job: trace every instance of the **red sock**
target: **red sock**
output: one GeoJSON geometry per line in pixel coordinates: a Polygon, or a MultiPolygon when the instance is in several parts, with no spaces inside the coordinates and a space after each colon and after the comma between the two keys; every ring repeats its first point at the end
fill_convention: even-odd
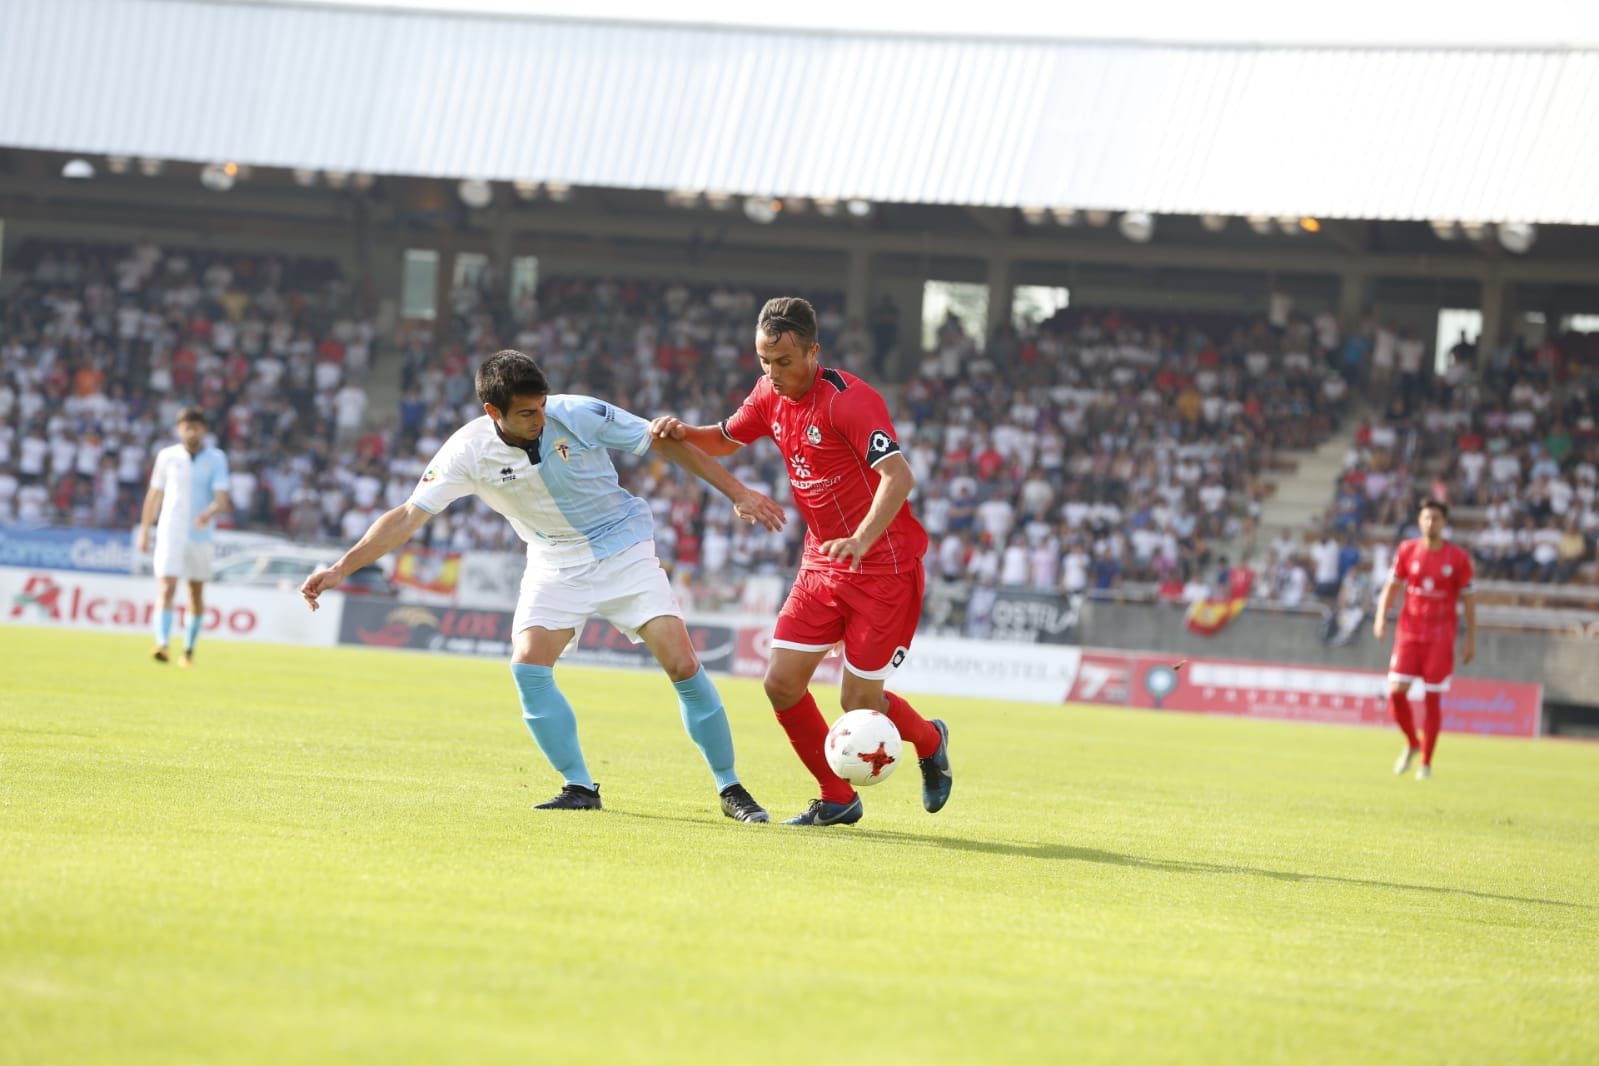
{"type": "Polygon", "coordinates": [[[884,694],[887,704],[885,714],[895,726],[903,739],[914,746],[919,757],[929,757],[937,750],[941,737],[936,727],[928,720],[922,717],[903,697],[885,690],[884,694]]]}
{"type": "Polygon", "coordinates": [[[1441,729],[1441,692],[1427,691],[1424,698],[1424,706],[1422,756],[1423,765],[1430,765],[1441,729]]]}
{"type": "Polygon", "coordinates": [[[1391,713],[1393,720],[1404,734],[1411,748],[1421,748],[1421,742],[1416,733],[1411,706],[1405,689],[1390,691],[1389,700],[1391,713]]]}
{"type": "Polygon", "coordinates": [[[828,726],[812,695],[808,691],[799,702],[788,708],[774,711],[797,755],[819,784],[823,800],[834,803],[849,803],[855,793],[851,785],[833,773],[825,758],[824,749],[828,726]]]}

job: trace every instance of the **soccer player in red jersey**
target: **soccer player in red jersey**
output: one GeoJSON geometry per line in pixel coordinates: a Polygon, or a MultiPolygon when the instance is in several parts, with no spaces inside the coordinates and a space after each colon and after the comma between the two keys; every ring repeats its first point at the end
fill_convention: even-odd
{"type": "Polygon", "coordinates": [[[764,690],[797,755],[819,784],[821,796],[787,825],[855,824],[864,813],[858,793],[830,769],[823,752],[828,725],[807,686],[823,657],[842,640],[845,666],[839,701],[844,709],[878,709],[919,753],[925,810],[936,813],[947,801],[951,788],[946,724],[921,717],[901,696],[885,690],[886,680],[907,656],[921,613],[924,585],[923,560],[929,538],[906,504],[916,479],[901,451],[884,398],[857,376],[820,365],[816,311],[802,298],[773,298],[761,309],[756,330],[756,351],[764,374],[739,409],[720,425],[690,427],[670,415],[654,420],[652,433],[692,443],[713,455],[726,455],[765,436],[773,439],[784,455],[795,502],[807,526],[802,565],[776,624],[764,690]]]}
{"type": "Polygon", "coordinates": [[[1401,543],[1396,553],[1394,567],[1382,590],[1374,622],[1374,635],[1379,642],[1384,639],[1388,613],[1397,590],[1403,585],[1405,594],[1395,634],[1395,648],[1389,664],[1389,700],[1392,717],[1406,737],[1407,746],[1394,767],[1397,775],[1407,771],[1419,752],[1422,760],[1416,778],[1425,780],[1431,776],[1431,763],[1441,726],[1441,694],[1449,688],[1454,666],[1454,648],[1457,632],[1457,604],[1463,606],[1466,628],[1461,660],[1468,665],[1474,657],[1476,628],[1472,561],[1467,551],[1443,538],[1449,508],[1443,503],[1430,497],[1421,502],[1417,521],[1423,536],[1401,543]],[[1416,733],[1408,691],[1416,679],[1424,682],[1425,710],[1421,735],[1416,733]]]}

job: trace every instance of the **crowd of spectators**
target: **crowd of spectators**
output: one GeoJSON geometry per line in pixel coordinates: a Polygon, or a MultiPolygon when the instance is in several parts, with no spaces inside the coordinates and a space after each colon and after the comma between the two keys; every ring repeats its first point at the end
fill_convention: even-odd
{"type": "MultiPolygon", "coordinates": [[[[285,532],[302,542],[352,540],[383,510],[405,499],[442,439],[480,411],[471,383],[479,360],[509,345],[537,355],[558,391],[594,393],[647,416],[668,411],[695,423],[729,415],[759,374],[750,339],[763,293],[740,287],[560,278],[517,293],[487,269],[449,294],[447,341],[417,322],[380,332],[371,295],[342,281],[332,264],[141,247],[29,246],[12,266],[0,311],[0,471],[0,521],[128,526],[135,522],[152,451],[168,441],[177,408],[199,402],[232,462],[235,526],[285,532]],[[367,373],[384,346],[383,373],[399,375],[400,399],[392,410],[368,410],[367,373]]],[[[1077,594],[1134,581],[1189,582],[1216,564],[1217,544],[1250,536],[1279,451],[1315,444],[1342,416],[1349,387],[1322,351],[1314,322],[1233,315],[1066,312],[1020,331],[1002,325],[981,343],[952,315],[904,382],[885,380],[899,332],[888,307],[865,322],[846,320],[838,294],[811,294],[820,312],[824,363],[866,376],[889,396],[907,457],[918,477],[916,507],[932,538],[928,570],[934,579],[1077,594]]],[[[777,535],[742,525],[710,490],[649,456],[621,463],[625,484],[655,507],[661,555],[699,598],[728,600],[744,575],[788,573],[797,561],[801,524],[777,535]]],[[[508,525],[475,501],[463,501],[424,528],[423,543],[445,550],[516,550],[508,525]]],[[[738,477],[786,503],[788,484],[778,450],[756,446],[727,460],[738,477]]]]}
{"type": "Polygon", "coordinates": [[[1355,602],[1380,587],[1397,540],[1417,535],[1414,519],[1419,500],[1430,496],[1451,505],[1450,535],[1472,551],[1480,579],[1565,584],[1581,580],[1599,535],[1599,337],[1567,333],[1534,345],[1519,340],[1501,344],[1479,367],[1474,347],[1463,337],[1449,353],[1443,375],[1422,374],[1402,387],[1373,375],[1370,396],[1378,415],[1358,423],[1321,528],[1300,537],[1282,535],[1268,549],[1260,594],[1289,606],[1310,600],[1355,602]]]}

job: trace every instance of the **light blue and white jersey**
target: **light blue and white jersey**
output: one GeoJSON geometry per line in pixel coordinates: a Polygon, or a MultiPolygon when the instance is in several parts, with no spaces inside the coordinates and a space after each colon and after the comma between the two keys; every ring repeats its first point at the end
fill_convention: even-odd
{"type": "Polygon", "coordinates": [[[465,495],[476,495],[505,518],[528,545],[529,559],[555,569],[602,560],[653,536],[653,521],[648,504],[621,488],[608,448],[643,455],[651,446],[647,420],[598,399],[576,395],[550,395],[546,401],[546,426],[534,446],[525,449],[506,443],[487,414],[465,425],[447,440],[430,463],[408,502],[433,515],[465,495]]]}
{"type": "Polygon", "coordinates": [[[215,492],[229,490],[229,470],[225,454],[216,446],[208,445],[192,457],[182,443],[166,447],[156,454],[149,487],[163,491],[157,529],[158,537],[211,544],[215,537],[215,516],[203,528],[195,528],[199,514],[214,502],[215,492]]]}

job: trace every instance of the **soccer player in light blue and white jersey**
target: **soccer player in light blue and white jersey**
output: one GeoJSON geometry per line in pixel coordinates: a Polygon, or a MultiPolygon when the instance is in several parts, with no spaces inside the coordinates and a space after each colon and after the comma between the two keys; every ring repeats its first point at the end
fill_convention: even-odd
{"type": "Polygon", "coordinates": [[[149,550],[150,526],[158,520],[152,564],[159,583],[159,606],[152,659],[167,663],[177,585],[180,578],[189,581],[190,606],[181,665],[192,666],[197,638],[204,619],[203,586],[212,573],[215,520],[220,513],[231,509],[228,491],[229,474],[226,456],[217,446],[205,444],[206,418],[200,407],[189,407],[180,412],[176,429],[181,440],[156,454],[136,543],[140,554],[149,550]]]}
{"type": "Polygon", "coordinates": [[[694,652],[679,606],[655,553],[651,509],[621,487],[608,448],[639,454],[654,450],[728,496],[740,518],[780,530],[786,515],[776,503],[742,484],[696,446],[651,437],[646,420],[591,396],[549,395],[548,381],[532,357],[507,349],[488,357],[477,372],[476,389],[486,413],[452,435],[436,454],[409,500],[380,517],[337,563],[308,577],[300,591],[314,611],[319,595],[406,542],[430,518],[461,497],[474,494],[507,519],[527,545],[528,558],[514,617],[512,671],[527,728],[564,783],[561,792],[538,809],[598,810],[602,801],[582,755],[574,711],[553,680],[553,665],[580,626],[591,614],[603,617],[634,642],[646,644],[676,687],[684,726],[711,769],[725,815],[746,822],[769,822],[769,817],[738,780],[725,708],[694,652]]]}

